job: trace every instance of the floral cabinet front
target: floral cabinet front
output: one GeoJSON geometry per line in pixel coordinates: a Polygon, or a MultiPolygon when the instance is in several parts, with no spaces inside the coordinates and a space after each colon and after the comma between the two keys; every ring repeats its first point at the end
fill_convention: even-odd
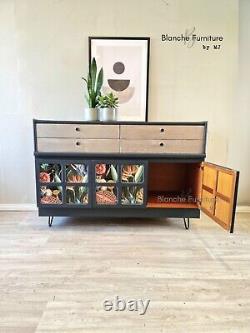
{"type": "Polygon", "coordinates": [[[37,190],[37,201],[38,207],[90,208],[117,207],[121,208],[124,207],[145,207],[146,203],[146,198],[147,162],[140,160],[129,161],[127,160],[108,160],[104,159],[92,160],[86,159],[76,160],[36,159],[37,190]]]}

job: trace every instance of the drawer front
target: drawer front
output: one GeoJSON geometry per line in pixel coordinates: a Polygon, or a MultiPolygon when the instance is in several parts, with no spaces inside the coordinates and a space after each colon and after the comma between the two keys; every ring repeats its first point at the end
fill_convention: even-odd
{"type": "Polygon", "coordinates": [[[204,154],[204,146],[202,140],[120,140],[120,153],[135,153],[166,154],[171,153],[182,154],[180,153],[187,154],[204,154]]]}
{"type": "Polygon", "coordinates": [[[38,152],[58,152],[81,153],[115,153],[119,152],[119,140],[109,139],[75,139],[53,138],[37,138],[37,148],[38,152]]]}
{"type": "Polygon", "coordinates": [[[168,139],[173,139],[180,140],[184,139],[197,140],[204,140],[204,126],[184,125],[172,125],[174,126],[168,125],[120,125],[120,138],[125,139],[150,139],[152,140],[157,139],[161,140],[168,139]]]}
{"type": "Polygon", "coordinates": [[[52,138],[90,138],[88,139],[97,138],[103,139],[114,138],[119,138],[119,125],[106,125],[80,124],[37,124],[37,137],[52,138]]]}

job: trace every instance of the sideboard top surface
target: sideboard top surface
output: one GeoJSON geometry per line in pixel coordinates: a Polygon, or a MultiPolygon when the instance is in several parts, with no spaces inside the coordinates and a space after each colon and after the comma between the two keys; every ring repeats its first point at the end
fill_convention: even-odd
{"type": "Polygon", "coordinates": [[[53,120],[37,119],[33,119],[34,123],[63,124],[85,124],[106,125],[184,125],[201,126],[205,126],[207,125],[207,121],[193,122],[186,121],[182,122],[153,122],[147,121],[149,122],[141,121],[140,122],[134,121],[121,121],[105,122],[97,121],[91,122],[87,121],[83,121],[71,120],[73,121],[65,120],[66,121],[60,120],[53,120]]]}

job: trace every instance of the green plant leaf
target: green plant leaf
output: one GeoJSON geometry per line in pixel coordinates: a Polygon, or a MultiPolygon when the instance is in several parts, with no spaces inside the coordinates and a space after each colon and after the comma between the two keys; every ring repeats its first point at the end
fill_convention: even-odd
{"type": "Polygon", "coordinates": [[[82,187],[81,188],[80,202],[82,203],[84,198],[87,194],[87,187],[84,186],[82,187]]]}
{"type": "Polygon", "coordinates": [[[43,163],[40,165],[40,169],[43,171],[47,171],[48,170],[49,164],[45,163],[43,163]]]}
{"type": "Polygon", "coordinates": [[[92,87],[92,82],[90,73],[88,73],[87,83],[87,87],[88,91],[91,91],[92,87]]]}
{"type": "Polygon", "coordinates": [[[87,182],[88,178],[88,177],[87,173],[86,176],[85,174],[82,181],[84,182],[87,182]]]}
{"type": "Polygon", "coordinates": [[[91,82],[92,80],[91,84],[92,90],[95,90],[96,75],[97,73],[97,67],[95,58],[93,58],[91,64],[90,72],[91,82]]]}
{"type": "Polygon", "coordinates": [[[114,166],[112,164],[111,167],[111,172],[112,178],[116,183],[118,178],[117,172],[114,166]]]}
{"type": "Polygon", "coordinates": [[[90,100],[88,95],[86,94],[85,93],[85,98],[89,107],[90,107],[90,100]]]}
{"type": "Polygon", "coordinates": [[[58,176],[56,172],[54,175],[54,181],[57,182],[61,182],[61,180],[59,176],[58,176]]]}
{"type": "Polygon", "coordinates": [[[82,77],[82,78],[86,83],[87,84],[88,84],[88,80],[86,78],[82,77]]]}
{"type": "Polygon", "coordinates": [[[134,202],[134,198],[133,194],[129,192],[129,194],[128,198],[131,204],[135,203],[134,202]]]}
{"type": "Polygon", "coordinates": [[[118,107],[118,103],[119,101],[117,97],[116,97],[112,92],[106,95],[100,97],[102,98],[98,98],[98,105],[103,108],[104,107],[112,108],[116,108],[118,107]]]}
{"type": "Polygon", "coordinates": [[[87,79],[83,77],[81,78],[86,82],[87,86],[87,91],[88,95],[87,97],[85,96],[86,99],[89,107],[92,108],[96,107],[98,103],[97,98],[97,97],[101,95],[101,88],[103,84],[103,69],[102,67],[97,76],[97,66],[95,58],[93,58],[91,62],[87,79]]]}
{"type": "Polygon", "coordinates": [[[144,168],[143,165],[140,165],[136,173],[134,179],[135,177],[135,182],[138,183],[142,181],[143,177],[144,168]]]}
{"type": "Polygon", "coordinates": [[[66,191],[66,199],[67,199],[66,201],[70,203],[74,203],[75,201],[75,194],[74,189],[70,187],[71,188],[67,188],[66,191]]]}
{"type": "Polygon", "coordinates": [[[97,77],[96,88],[96,94],[99,95],[100,95],[100,91],[102,87],[103,83],[103,68],[101,68],[99,72],[97,77]]]}

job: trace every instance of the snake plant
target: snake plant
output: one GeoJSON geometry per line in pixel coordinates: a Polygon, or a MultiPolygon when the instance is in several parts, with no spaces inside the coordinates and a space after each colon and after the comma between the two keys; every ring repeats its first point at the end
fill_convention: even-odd
{"type": "Polygon", "coordinates": [[[93,58],[90,65],[89,72],[87,78],[82,77],[82,79],[86,82],[87,86],[87,94],[85,95],[89,108],[94,108],[96,107],[98,103],[97,99],[101,94],[101,90],[103,83],[103,68],[101,68],[97,75],[97,66],[95,58],[93,58]]]}

